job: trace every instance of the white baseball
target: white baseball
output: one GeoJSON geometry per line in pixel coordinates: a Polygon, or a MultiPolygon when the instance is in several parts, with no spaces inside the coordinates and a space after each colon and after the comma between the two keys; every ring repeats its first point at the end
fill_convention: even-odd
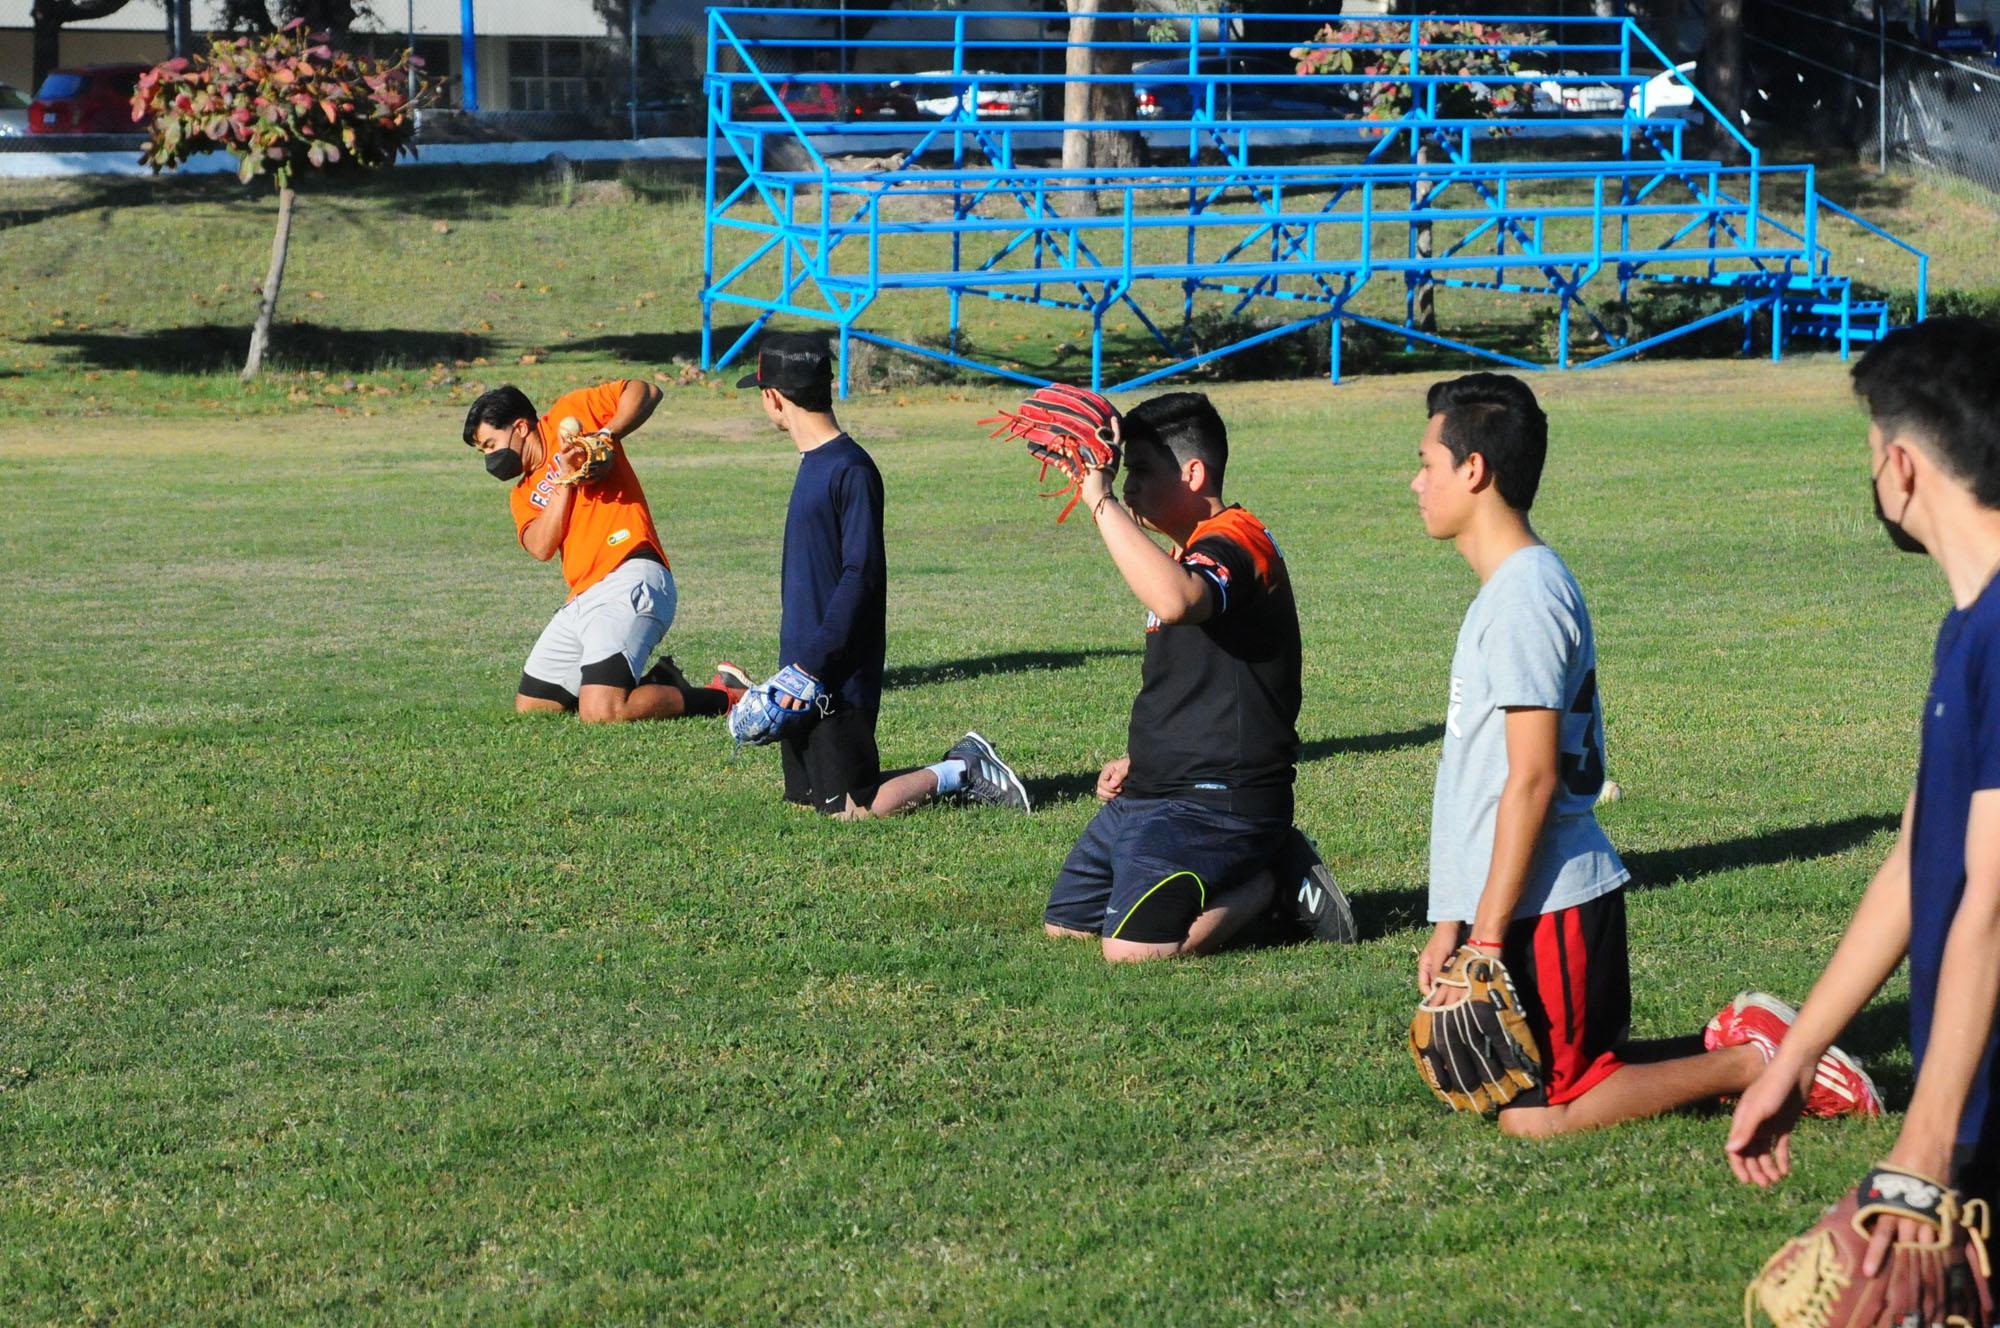
{"type": "Polygon", "coordinates": [[[1616,781],[1606,780],[1602,786],[1600,793],[1596,801],[1600,804],[1612,803],[1620,800],[1624,794],[1622,788],[1616,781]]]}
{"type": "Polygon", "coordinates": [[[566,441],[574,439],[581,434],[581,423],[576,417],[565,417],[558,423],[558,433],[560,438],[566,441]]]}

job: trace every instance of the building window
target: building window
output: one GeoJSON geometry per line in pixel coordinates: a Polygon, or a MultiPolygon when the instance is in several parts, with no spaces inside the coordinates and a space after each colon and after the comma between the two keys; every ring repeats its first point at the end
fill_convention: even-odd
{"type": "Polygon", "coordinates": [[[508,44],[509,110],[556,111],[598,109],[607,104],[607,93],[601,69],[601,52],[592,48],[602,45],[578,40],[526,38],[510,38],[508,44]]]}

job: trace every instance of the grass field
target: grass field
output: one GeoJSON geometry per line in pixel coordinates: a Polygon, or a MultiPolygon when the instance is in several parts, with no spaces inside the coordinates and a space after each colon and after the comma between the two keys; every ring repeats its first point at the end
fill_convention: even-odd
{"type": "MultiPolygon", "coordinates": [[[[1886,1148],[1896,1121],[1809,1126],[1795,1179],[1774,1195],[1737,1189],[1719,1158],[1726,1117],[1689,1115],[1535,1147],[1436,1109],[1403,1052],[1449,648],[1473,583],[1453,552],[1422,537],[1407,492],[1425,378],[1216,389],[1237,443],[1230,490],[1269,521],[1293,561],[1308,651],[1299,816],[1352,894],[1369,939],[1355,949],[1300,947],[1119,971],[1038,933],[1050,872],[1092,810],[1088,777],[1121,747],[1142,622],[1088,530],[1029,497],[1025,463],[968,427],[986,391],[871,396],[847,411],[887,476],[892,587],[884,759],[930,760],[968,725],[991,735],[1034,784],[1036,816],[932,808],[895,823],[837,827],[779,805],[774,752],[732,753],[717,724],[598,729],[509,713],[518,662],[561,594],[557,576],[513,547],[500,490],[454,440],[462,407],[396,395],[361,414],[183,421],[123,412],[99,433],[12,428],[4,449],[18,497],[0,531],[0,631],[10,643],[1,741],[0,1298],[12,1323],[742,1323],[746,1322],[1712,1324],[1728,1319],[1755,1264],[1886,1148]]],[[[1929,640],[1946,599],[1925,562],[1891,555],[1867,511],[1859,422],[1835,360],[1648,366],[1540,382],[1558,438],[1536,517],[1590,594],[1599,639],[1611,773],[1629,792],[1603,819],[1644,886],[1632,899],[1638,1034],[1688,1032],[1745,983],[1801,996],[1877,860],[1909,781],[1929,640]]],[[[792,458],[733,395],[678,387],[633,447],[683,589],[670,646],[684,662],[773,666],[778,541],[792,458]]],[[[1909,1090],[1898,987],[1851,1040],[1899,1105],[1909,1090]]],[[[25,409],[55,408],[59,384],[28,380],[25,409]]]]}
{"type": "MultiPolygon", "coordinates": [[[[560,191],[536,173],[440,170],[303,200],[270,374],[247,388],[234,379],[269,241],[270,206],[218,180],[0,185],[0,447],[15,493],[0,532],[0,816],[0,1321],[8,1324],[1213,1323],[1712,1324],[1731,1319],[1755,1265],[1887,1148],[1896,1120],[1807,1127],[1794,1180],[1772,1195],[1739,1190],[1720,1161],[1726,1117],[1693,1114],[1535,1147],[1437,1109],[1404,1053],[1450,647],[1474,583],[1455,553],[1422,537],[1407,489],[1429,374],[1215,386],[1236,442],[1229,489],[1267,520],[1292,559],[1308,651],[1299,816],[1353,896],[1367,940],[1125,970],[1039,935],[1039,908],[1137,688],[1142,617],[1087,529],[1030,497],[1031,468],[970,426],[1007,392],[987,384],[908,385],[862,395],[844,414],[886,473],[892,595],[884,760],[924,762],[977,726],[1030,778],[1036,816],[934,808],[893,823],[838,827],[781,807],[774,752],[733,753],[716,723],[597,729],[510,713],[514,679],[562,586],[514,546],[501,490],[455,440],[469,398],[506,379],[536,395],[627,372],[662,381],[668,400],[632,445],[683,594],[669,648],[696,673],[718,658],[774,667],[780,531],[794,460],[741,397],[694,371],[699,208],[682,177],[638,170],[560,191]]],[[[1596,619],[1611,773],[1628,791],[1602,818],[1642,886],[1631,898],[1638,1035],[1687,1033],[1744,984],[1802,996],[1886,844],[1910,780],[1930,639],[1948,601],[1926,562],[1893,556],[1868,512],[1860,420],[1835,359],[1673,363],[1538,380],[1557,438],[1535,520],[1580,576],[1596,619]]],[[[1993,200],[1919,181],[1829,170],[1825,188],[1934,251],[1939,288],[1987,283],[1993,200]]],[[[1851,1039],[1898,1107],[1910,1089],[1900,978],[1851,1039]]],[[[973,340],[1048,365],[1072,331],[1002,307],[973,340]]]]}

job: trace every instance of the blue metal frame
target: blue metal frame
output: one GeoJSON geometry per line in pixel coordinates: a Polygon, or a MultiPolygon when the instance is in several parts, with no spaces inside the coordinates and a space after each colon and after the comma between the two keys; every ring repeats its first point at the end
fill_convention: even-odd
{"type": "MultiPolygon", "coordinates": [[[[1334,323],[1328,374],[1339,381],[1340,323],[1377,328],[1521,369],[1548,367],[1413,326],[1415,291],[1422,284],[1511,292],[1555,302],[1554,368],[1588,367],[1629,357],[1728,318],[1769,317],[1774,358],[1791,334],[1834,337],[1843,351],[1888,329],[1882,306],[1856,300],[1821,239],[1821,214],[1861,227],[1915,255],[1920,317],[1929,263],[1921,252],[1818,195],[1812,166],[1773,165],[1689,83],[1693,98],[1735,141],[1741,164],[1688,157],[1684,119],[1620,115],[1535,114],[1468,120],[1437,114],[1443,90],[1495,83],[1494,76],[1390,73],[1269,77],[1201,73],[1203,57],[1282,49],[1204,34],[1203,15],[1187,14],[1181,42],[1097,42],[1095,46],[1186,59],[1186,74],[1006,75],[1007,84],[1057,94],[1069,83],[1189,87],[1187,115],[1103,122],[982,117],[978,68],[986,51],[1067,50],[1066,41],[979,38],[981,23],[1047,19],[1018,11],[846,11],[894,18],[937,36],[851,41],[840,72],[796,75],[843,92],[883,91],[896,75],[852,70],[869,49],[934,50],[960,91],[953,112],[929,123],[799,119],[778,91],[799,53],[826,46],[813,36],[754,36],[758,29],[798,33],[828,11],[716,7],[708,10],[706,216],[703,235],[702,366],[727,367],[775,315],[828,324],[837,332],[840,395],[847,395],[849,346],[854,339],[1024,382],[1039,378],[964,354],[959,332],[966,299],[1020,302],[1090,319],[1090,382],[1101,391],[1137,387],[1319,324],[1334,323]],[[1236,85],[1300,85],[1322,90],[1392,81],[1409,86],[1412,109],[1398,120],[1221,118],[1236,85]],[[1732,305],[1638,342],[1617,333],[1591,306],[1600,279],[1614,281],[1621,304],[1637,283],[1687,283],[1726,293],[1732,305]],[[1064,129],[1137,129],[1156,145],[1186,145],[1186,165],[1122,169],[1022,165],[1023,157],[1057,145],[1064,129]],[[896,291],[944,294],[943,349],[887,337],[863,324],[878,299],[896,291]],[[1191,325],[1204,295],[1240,313],[1255,302],[1287,309],[1287,322],[1225,346],[1196,350],[1191,325]],[[1114,308],[1131,314],[1168,363],[1107,386],[1104,320],[1114,308]],[[1580,134],[1618,143],[1617,159],[1526,162],[1484,159],[1492,145],[1529,137],[1580,134]],[[1367,147],[1357,160],[1312,164],[1257,160],[1253,148],[1304,137],[1367,147]],[[1408,294],[1402,327],[1359,313],[1349,304],[1379,274],[1402,278],[1408,294]],[[712,334],[719,305],[752,311],[749,327],[718,355],[712,334]],[[1804,226],[1788,226],[1765,208],[1774,186],[1799,185],[1804,226]],[[1569,329],[1580,316],[1610,349],[1573,364],[1569,329]],[[1447,242],[1420,257],[1416,237],[1427,226],[1447,242]],[[1178,294],[1179,326],[1152,298],[1178,294]],[[888,161],[850,161],[870,149],[888,161]]],[[[1675,65],[1630,19],[1419,16],[1353,20],[1380,29],[1380,38],[1337,47],[1413,58],[1425,23],[1531,24],[1554,34],[1532,59],[1559,70],[1616,56],[1617,74],[1535,76],[1533,81],[1638,88],[1649,78],[1636,64],[1675,65]]]]}

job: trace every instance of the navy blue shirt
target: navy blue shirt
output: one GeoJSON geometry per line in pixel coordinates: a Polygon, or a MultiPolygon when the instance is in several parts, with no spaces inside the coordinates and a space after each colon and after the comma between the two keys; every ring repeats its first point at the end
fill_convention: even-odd
{"type": "Polygon", "coordinates": [[[884,491],[881,475],[867,452],[844,433],[801,455],[786,521],[782,569],[781,659],[818,678],[843,708],[878,709],[886,649],[886,561],[883,530],[884,491]]]}
{"type": "MultiPolygon", "coordinates": [[[[2000,590],[1989,584],[1972,606],[1946,615],[1935,648],[1933,680],[1925,702],[1911,846],[1910,1004],[1912,1053],[1920,1069],[1933,1027],[1940,1021],[1934,1005],[1946,940],[1964,891],[1970,802],[1976,792],[2000,787],[2000,590]]],[[[1996,1031],[1990,1037],[1960,1120],[1959,1144],[2000,1144],[2000,1092],[1994,1081],[1996,1031]]],[[[1948,1029],[1958,1012],[1945,1011],[1941,1021],[1948,1029]]]]}

